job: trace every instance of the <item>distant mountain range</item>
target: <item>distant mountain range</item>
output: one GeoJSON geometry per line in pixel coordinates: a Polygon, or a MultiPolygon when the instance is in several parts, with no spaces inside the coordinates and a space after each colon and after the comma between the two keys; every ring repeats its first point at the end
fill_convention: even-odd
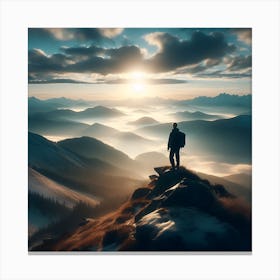
{"type": "Polygon", "coordinates": [[[236,107],[251,107],[252,105],[252,96],[251,94],[245,95],[233,95],[225,93],[222,93],[214,97],[200,96],[189,100],[185,100],[181,102],[189,105],[204,106],[215,106],[236,107]]]}
{"type": "Polygon", "coordinates": [[[73,138],[74,137],[85,136],[93,137],[110,144],[115,146],[118,149],[127,151],[127,149],[131,148],[132,153],[136,146],[137,146],[139,150],[143,149],[145,152],[147,149],[156,145],[153,141],[132,132],[122,131],[97,123],[90,125],[84,123],[66,120],[59,119],[57,120],[53,119],[41,118],[36,114],[29,117],[28,128],[31,132],[40,134],[45,135],[53,135],[73,138]]]}
{"type": "Polygon", "coordinates": [[[78,112],[70,110],[71,109],[63,109],[37,113],[32,114],[28,115],[33,118],[36,118],[52,120],[81,120],[85,119],[104,118],[109,118],[122,116],[125,114],[120,111],[116,109],[113,109],[102,106],[97,106],[93,108],[88,108],[82,111],[78,111],[78,112]]]}
{"type": "Polygon", "coordinates": [[[62,108],[69,108],[73,107],[82,108],[87,108],[98,105],[109,106],[128,106],[137,108],[141,110],[143,106],[157,105],[174,106],[211,107],[215,107],[218,112],[218,108],[224,107],[230,109],[235,108],[239,114],[252,111],[252,94],[244,95],[238,95],[223,93],[213,97],[202,96],[191,99],[184,100],[166,99],[158,97],[149,97],[114,100],[101,100],[95,101],[81,100],[75,100],[63,97],[59,98],[55,98],[44,100],[39,99],[34,97],[29,97],[28,102],[29,109],[29,113],[40,112],[45,112],[62,108]]]}
{"type": "Polygon", "coordinates": [[[176,117],[182,121],[183,120],[187,121],[196,120],[212,120],[223,119],[224,117],[220,115],[208,114],[204,113],[200,111],[191,112],[189,111],[185,111],[181,112],[178,112],[174,114],[175,116],[176,117]]]}
{"type": "Polygon", "coordinates": [[[70,108],[74,107],[81,108],[90,107],[95,104],[95,102],[91,102],[80,99],[78,100],[71,99],[63,97],[59,98],[53,98],[45,100],[39,99],[35,97],[29,97],[28,100],[28,112],[29,114],[33,113],[44,112],[52,111],[61,108],[70,108]]]}
{"type": "MultiPolygon", "coordinates": [[[[204,121],[200,120],[194,121],[186,121],[178,123],[178,128],[186,133],[187,142],[186,149],[189,149],[194,153],[200,154],[205,156],[210,155],[221,161],[233,163],[239,162],[246,163],[251,163],[251,143],[252,139],[251,122],[251,116],[245,115],[243,116],[239,116],[232,118],[213,121],[204,121]]],[[[147,136],[167,139],[172,127],[172,123],[161,124],[137,129],[136,132],[147,136]]]]}
{"type": "Polygon", "coordinates": [[[142,117],[134,121],[129,122],[128,124],[133,125],[139,126],[143,126],[156,124],[160,123],[158,121],[150,117],[142,117]]]}

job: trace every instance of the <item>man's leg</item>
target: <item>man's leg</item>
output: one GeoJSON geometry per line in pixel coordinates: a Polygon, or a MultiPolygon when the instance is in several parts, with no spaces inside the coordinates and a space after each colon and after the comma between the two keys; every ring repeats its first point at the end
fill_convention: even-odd
{"type": "Polygon", "coordinates": [[[170,149],[169,159],[173,170],[175,168],[174,157],[174,153],[175,153],[173,149],[170,149]]]}
{"type": "Polygon", "coordinates": [[[177,168],[179,168],[180,164],[180,156],[179,151],[180,153],[180,148],[179,148],[175,150],[177,151],[175,153],[176,159],[177,166],[176,164],[177,168]]]}

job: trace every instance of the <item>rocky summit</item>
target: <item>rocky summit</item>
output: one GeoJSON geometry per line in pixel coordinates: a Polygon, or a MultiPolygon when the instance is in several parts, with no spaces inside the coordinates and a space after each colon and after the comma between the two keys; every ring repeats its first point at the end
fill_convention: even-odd
{"type": "Polygon", "coordinates": [[[46,241],[33,248],[34,251],[124,251],[251,251],[251,217],[250,206],[242,199],[231,194],[224,186],[211,184],[186,168],[181,167],[177,170],[171,170],[167,166],[154,168],[156,174],[152,174],[148,185],[135,190],[131,197],[116,210],[96,219],[86,218],[71,232],[67,232],[58,238],[46,241]]]}

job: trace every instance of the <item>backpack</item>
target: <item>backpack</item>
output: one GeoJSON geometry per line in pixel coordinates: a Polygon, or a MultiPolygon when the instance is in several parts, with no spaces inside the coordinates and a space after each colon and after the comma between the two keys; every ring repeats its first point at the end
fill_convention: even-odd
{"type": "Polygon", "coordinates": [[[185,137],[185,133],[184,133],[180,131],[179,132],[179,147],[182,148],[185,146],[186,142],[185,137]]]}

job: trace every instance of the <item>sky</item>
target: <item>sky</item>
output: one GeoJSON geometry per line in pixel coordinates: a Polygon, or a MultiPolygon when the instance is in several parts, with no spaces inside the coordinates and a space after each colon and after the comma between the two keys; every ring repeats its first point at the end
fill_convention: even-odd
{"type": "Polygon", "coordinates": [[[67,98],[96,100],[101,99],[114,99],[148,97],[157,97],[177,99],[189,99],[198,96],[215,96],[223,92],[240,95],[251,94],[251,68],[252,62],[251,39],[251,29],[242,28],[112,28],[28,28],[28,73],[29,95],[44,99],[63,96],[67,98]]]}

